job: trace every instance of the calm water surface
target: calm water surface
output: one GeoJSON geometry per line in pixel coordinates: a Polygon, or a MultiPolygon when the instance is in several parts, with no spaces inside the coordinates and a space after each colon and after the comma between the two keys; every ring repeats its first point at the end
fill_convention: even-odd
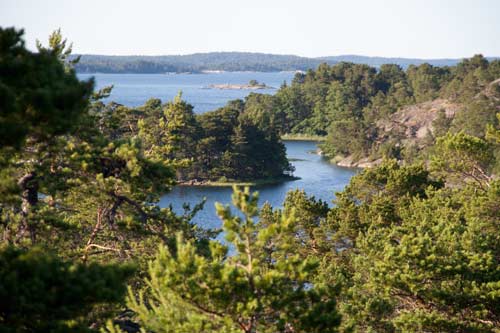
{"type": "Polygon", "coordinates": [[[279,88],[284,81],[290,83],[294,76],[294,72],[274,72],[270,73],[254,72],[224,72],[223,73],[191,74],[79,74],[80,79],[87,79],[91,77],[95,77],[97,89],[114,84],[111,96],[107,100],[130,106],[141,106],[150,98],[160,98],[163,102],[171,100],[181,91],[185,100],[194,106],[194,112],[201,113],[224,106],[229,100],[242,99],[251,92],[274,94],[277,89],[239,90],[206,89],[209,84],[247,84],[250,80],[254,79],[271,87],[279,88]]]}
{"type": "MultiPolygon", "coordinates": [[[[115,85],[109,100],[129,106],[136,106],[141,105],[150,98],[154,97],[167,101],[171,99],[182,89],[184,99],[194,106],[194,112],[201,113],[224,106],[229,100],[245,98],[251,90],[230,90],[204,89],[211,84],[244,84],[253,79],[270,86],[278,88],[285,81],[290,82],[294,75],[290,72],[262,73],[249,72],[231,73],[189,74],[79,74],[80,78],[85,79],[93,76],[96,80],[96,87],[99,88],[110,85],[115,85]]],[[[341,191],[357,171],[332,165],[322,157],[314,153],[316,149],[316,142],[290,141],[285,143],[288,156],[296,168],[295,175],[302,179],[275,185],[269,185],[253,188],[260,192],[260,205],[267,201],[275,207],[281,207],[287,192],[293,189],[303,189],[307,194],[330,203],[334,198],[335,192],[341,191]]],[[[195,222],[202,226],[209,227],[220,227],[221,223],[215,214],[214,202],[220,202],[225,204],[230,203],[232,189],[227,187],[175,187],[173,191],[162,197],[160,203],[162,207],[172,205],[177,212],[183,212],[182,205],[187,202],[192,206],[206,198],[205,208],[195,216],[195,222]]],[[[273,94],[277,90],[269,89],[255,91],[273,94]]]]}
{"type": "MultiPolygon", "coordinates": [[[[335,193],[342,190],[357,171],[353,169],[338,167],[330,163],[321,156],[311,153],[316,150],[316,142],[294,141],[286,141],[288,158],[293,159],[301,160],[291,162],[296,168],[294,175],[302,179],[274,185],[269,185],[251,188],[258,191],[260,195],[260,205],[267,201],[275,207],[281,207],[287,192],[294,189],[303,189],[308,195],[312,195],[331,204],[335,193]]],[[[216,201],[226,204],[231,203],[231,197],[232,189],[227,187],[183,187],[177,186],[171,192],[161,198],[160,205],[164,207],[171,204],[177,212],[181,212],[184,201],[193,205],[206,198],[205,208],[197,214],[194,220],[198,224],[205,227],[220,227],[222,222],[216,217],[214,205],[216,201]]]]}

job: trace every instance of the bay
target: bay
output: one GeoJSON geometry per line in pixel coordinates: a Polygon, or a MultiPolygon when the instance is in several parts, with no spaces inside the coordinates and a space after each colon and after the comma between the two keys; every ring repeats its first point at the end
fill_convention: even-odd
{"type": "MultiPolygon", "coordinates": [[[[193,105],[195,113],[202,113],[224,106],[229,100],[238,99],[244,99],[249,93],[253,92],[274,94],[277,89],[245,90],[233,90],[205,89],[209,84],[245,84],[254,79],[269,86],[278,88],[284,82],[290,83],[294,76],[293,72],[276,72],[272,73],[250,72],[224,72],[223,73],[193,74],[79,74],[80,79],[96,78],[96,89],[111,85],[115,86],[111,95],[107,100],[133,107],[142,105],[150,98],[159,98],[164,102],[173,99],[180,90],[183,94],[183,99],[193,105]]],[[[325,158],[315,153],[317,149],[317,143],[308,141],[286,141],[287,155],[296,169],[294,175],[301,179],[280,184],[259,186],[252,188],[260,193],[260,205],[267,201],[275,208],[281,207],[288,191],[296,189],[304,190],[307,194],[331,204],[336,192],[341,191],[348,183],[351,177],[357,173],[357,169],[342,168],[329,163],[325,158]]],[[[205,199],[205,208],[195,216],[194,222],[202,227],[217,228],[222,225],[215,213],[215,201],[230,205],[232,189],[228,187],[197,187],[178,186],[162,197],[160,201],[160,206],[165,207],[171,205],[177,213],[183,213],[183,204],[188,203],[191,207],[205,199]]]]}
{"type": "MultiPolygon", "coordinates": [[[[348,183],[351,177],[357,173],[357,169],[339,167],[332,164],[322,156],[316,154],[317,143],[309,141],[286,141],[287,155],[296,169],[294,175],[301,179],[277,184],[252,187],[251,190],[259,192],[259,205],[268,202],[275,208],[281,207],[288,191],[296,189],[304,190],[306,194],[331,204],[336,192],[341,191],[348,183]]],[[[176,212],[182,212],[182,203],[196,204],[206,199],[205,208],[194,217],[194,222],[202,227],[216,228],[220,227],[221,223],[215,212],[215,201],[224,204],[231,204],[232,187],[224,187],[182,186],[177,186],[172,191],[161,198],[160,206],[165,207],[171,205],[176,212]]]]}
{"type": "Polygon", "coordinates": [[[90,74],[78,74],[79,78],[84,80],[94,77],[97,89],[112,85],[114,86],[111,95],[106,101],[113,101],[128,106],[136,107],[142,105],[150,98],[159,98],[164,102],[171,100],[181,91],[184,100],[194,106],[194,112],[199,113],[214,110],[225,105],[229,100],[242,99],[252,92],[274,94],[284,82],[290,83],[295,74],[291,72],[223,72],[221,73],[191,74],[106,74],[102,73],[90,74]],[[206,89],[210,84],[246,84],[251,80],[256,80],[276,89],[243,90],[221,89],[206,89]]]}

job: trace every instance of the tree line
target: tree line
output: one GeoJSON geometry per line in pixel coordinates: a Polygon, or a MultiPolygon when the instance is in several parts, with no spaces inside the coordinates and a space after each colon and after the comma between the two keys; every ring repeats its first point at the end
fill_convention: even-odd
{"type": "Polygon", "coordinates": [[[95,55],[80,55],[80,62],[75,65],[77,72],[88,73],[182,73],[186,72],[195,73],[217,70],[222,71],[249,71],[266,72],[307,70],[318,66],[323,62],[331,65],[341,62],[348,62],[371,65],[377,67],[388,63],[397,64],[405,68],[411,65],[418,65],[428,63],[437,66],[451,66],[457,64],[461,59],[431,59],[425,60],[419,59],[369,57],[351,55],[311,58],[289,55],[282,55],[242,52],[211,52],[186,55],[152,56],[117,56],[95,55]]]}
{"type": "Polygon", "coordinates": [[[216,181],[222,182],[241,181],[274,180],[290,178],[293,168],[287,160],[285,147],[275,129],[270,127],[261,127],[248,116],[242,101],[237,100],[220,109],[198,115],[194,114],[192,105],[182,100],[180,93],[173,101],[165,103],[158,99],[150,99],[142,107],[130,108],[114,103],[105,104],[101,102],[93,104],[90,112],[96,115],[102,132],[113,138],[139,138],[146,151],[157,151],[156,156],[161,159],[175,161],[176,165],[176,180],[180,182],[193,182],[216,181]]]}
{"type": "MultiPolygon", "coordinates": [[[[217,204],[217,214],[222,222],[221,230],[206,229],[190,221],[203,204],[185,208],[184,214],[175,214],[171,208],[158,208],[159,196],[174,186],[177,173],[196,172],[190,169],[191,140],[182,133],[203,133],[203,137],[218,143],[220,131],[246,126],[245,117],[262,120],[261,126],[251,125],[249,131],[277,126],[277,120],[259,109],[260,103],[274,103],[274,98],[264,95],[252,95],[243,106],[239,101],[197,118],[180,97],[165,104],[155,99],[136,109],[100,102],[111,90],[93,91],[93,81],[79,81],[68,57],[68,46],[58,31],[50,37],[48,48],[40,45],[37,53],[26,50],[21,31],[1,28],[0,33],[0,126],[1,130],[0,179],[0,331],[5,332],[158,332],[479,332],[497,333],[500,326],[500,182],[487,166],[499,160],[494,148],[500,146],[500,128],[496,122],[486,123],[484,138],[461,132],[450,132],[437,138],[427,163],[403,163],[392,158],[353,177],[348,186],[335,196],[333,207],[299,190],[288,192],[282,208],[259,205],[257,192],[234,187],[233,208],[217,204]],[[224,242],[216,238],[223,231],[224,242]]],[[[456,98],[462,98],[471,92],[464,90],[456,98]]]]}
{"type": "Polygon", "coordinates": [[[500,67],[500,60],[489,61],[480,54],[452,66],[438,67],[427,64],[417,66],[411,65],[405,70],[394,64],[386,64],[376,68],[365,65],[350,63],[341,63],[331,66],[322,63],[316,70],[310,70],[303,74],[298,73],[290,84],[284,84],[274,96],[252,94],[247,97],[245,107],[252,116],[265,127],[271,124],[282,134],[303,134],[325,136],[327,141],[322,145],[323,151],[332,158],[336,156],[352,156],[356,159],[367,157],[373,160],[385,157],[410,161],[427,158],[438,137],[448,132],[456,135],[460,132],[485,140],[487,124],[498,125],[496,115],[498,111],[500,67]],[[443,101],[457,106],[457,110],[453,116],[446,115],[443,109],[432,124],[433,129],[419,145],[409,144],[405,130],[409,129],[386,131],[382,128],[381,123],[395,124],[394,116],[399,110],[412,106],[424,109],[423,102],[443,101]]]}

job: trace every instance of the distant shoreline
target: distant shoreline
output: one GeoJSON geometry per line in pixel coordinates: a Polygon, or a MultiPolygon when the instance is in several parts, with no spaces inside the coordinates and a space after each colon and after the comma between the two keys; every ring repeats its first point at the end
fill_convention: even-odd
{"type": "Polygon", "coordinates": [[[81,71],[77,70],[76,73],[79,74],[92,75],[96,74],[117,75],[129,74],[132,75],[150,75],[154,74],[155,75],[208,75],[213,74],[244,73],[279,73],[304,73],[304,71],[298,70],[287,70],[265,71],[256,71],[258,70],[252,71],[246,70],[224,71],[220,70],[208,71],[179,72],[118,72],[96,71],[81,71]]]}
{"type": "MultiPolygon", "coordinates": [[[[88,54],[72,55],[71,59],[81,55],[80,61],[75,67],[76,73],[141,74],[155,74],[176,73],[209,74],[227,72],[258,72],[267,73],[287,71],[287,72],[304,71],[317,68],[320,64],[325,63],[332,65],[342,62],[348,62],[358,64],[364,64],[374,67],[379,67],[384,64],[395,64],[400,66],[404,69],[411,65],[419,65],[425,63],[435,66],[454,66],[464,58],[438,58],[434,59],[348,55],[327,56],[319,57],[306,57],[291,55],[287,55],[241,52],[209,52],[186,55],[134,56],[117,56],[88,54]]],[[[498,57],[487,57],[488,60],[493,60],[498,57]]]]}

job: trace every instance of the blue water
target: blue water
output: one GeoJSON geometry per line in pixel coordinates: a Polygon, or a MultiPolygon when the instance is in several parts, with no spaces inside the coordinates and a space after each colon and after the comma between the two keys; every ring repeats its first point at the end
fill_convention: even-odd
{"type": "MultiPolygon", "coordinates": [[[[335,193],[342,190],[357,170],[339,167],[329,163],[323,156],[313,153],[316,149],[316,143],[301,141],[286,141],[287,154],[290,159],[300,159],[300,161],[291,161],[296,169],[294,175],[300,177],[300,180],[291,181],[275,185],[268,185],[251,188],[258,191],[260,195],[260,203],[269,202],[275,208],[281,207],[288,191],[295,189],[302,189],[308,194],[331,204],[335,193]]],[[[171,192],[161,198],[160,205],[164,207],[171,204],[177,212],[182,212],[182,206],[184,202],[195,204],[206,198],[205,208],[197,214],[194,220],[198,225],[213,228],[220,227],[221,223],[215,214],[214,202],[220,202],[228,205],[231,201],[232,189],[227,187],[185,187],[177,186],[171,192]]]]}
{"type": "Polygon", "coordinates": [[[95,77],[97,89],[110,85],[114,86],[112,93],[108,100],[129,106],[137,106],[142,105],[150,98],[159,98],[164,102],[173,99],[181,91],[185,100],[194,106],[194,112],[201,113],[224,106],[229,100],[242,99],[251,92],[273,94],[285,81],[290,83],[294,76],[294,72],[274,72],[270,73],[254,72],[224,72],[223,73],[191,74],[78,74],[79,78],[84,79],[95,77]],[[277,89],[239,90],[205,89],[209,84],[246,84],[253,79],[277,89]]]}
{"type": "MultiPolygon", "coordinates": [[[[151,97],[159,98],[164,101],[171,100],[181,89],[185,100],[194,106],[195,112],[202,113],[223,106],[230,100],[244,98],[252,91],[246,90],[231,90],[203,89],[209,84],[244,84],[253,79],[270,86],[278,88],[285,81],[290,82],[294,74],[290,72],[264,73],[246,72],[235,72],[237,73],[186,74],[79,74],[80,78],[85,79],[94,75],[97,88],[114,85],[112,93],[108,99],[128,106],[136,106],[141,105],[151,97]]],[[[302,179],[275,185],[269,185],[253,188],[260,192],[260,203],[269,202],[275,207],[281,207],[287,192],[293,189],[303,189],[306,193],[331,204],[334,197],[335,192],[341,191],[357,171],[353,169],[342,168],[331,164],[322,157],[315,153],[317,143],[300,141],[289,141],[285,143],[289,159],[299,159],[292,162],[296,169],[294,175],[302,179]]],[[[214,202],[220,202],[226,204],[230,203],[232,189],[227,187],[177,187],[162,197],[160,203],[162,207],[172,205],[177,212],[182,213],[184,203],[188,203],[192,206],[206,198],[205,208],[197,214],[194,220],[198,225],[213,228],[221,227],[221,223],[215,213],[214,202]]],[[[276,93],[273,89],[255,91],[261,93],[276,93]]]]}

